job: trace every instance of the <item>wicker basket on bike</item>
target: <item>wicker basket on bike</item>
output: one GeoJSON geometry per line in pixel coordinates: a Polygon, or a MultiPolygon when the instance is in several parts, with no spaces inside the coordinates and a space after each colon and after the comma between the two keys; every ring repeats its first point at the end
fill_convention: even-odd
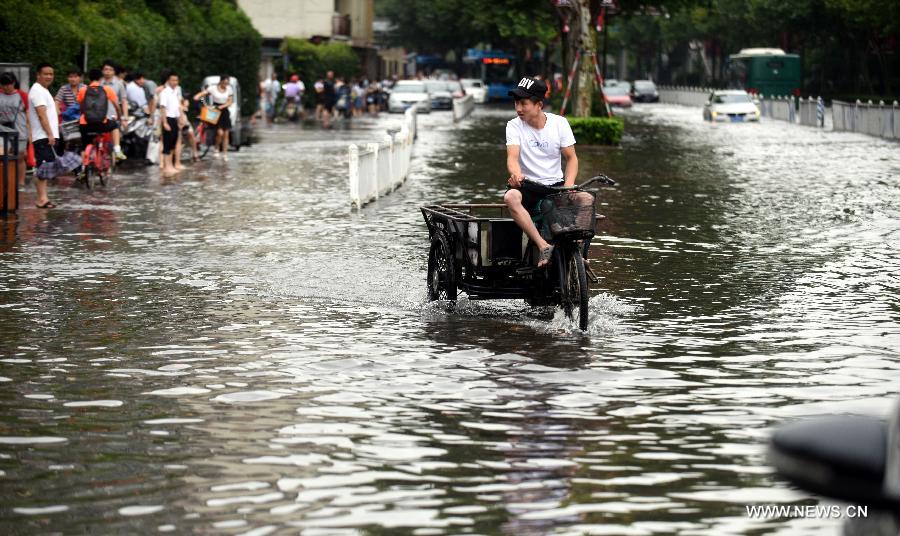
{"type": "Polygon", "coordinates": [[[574,189],[565,189],[547,196],[541,201],[540,209],[543,222],[544,232],[548,231],[553,238],[565,237],[575,239],[588,239],[593,237],[595,233],[595,195],[592,191],[574,189]]]}

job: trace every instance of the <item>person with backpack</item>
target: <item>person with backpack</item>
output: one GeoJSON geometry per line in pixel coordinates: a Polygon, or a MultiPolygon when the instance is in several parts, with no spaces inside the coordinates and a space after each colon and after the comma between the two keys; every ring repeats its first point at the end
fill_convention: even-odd
{"type": "Polygon", "coordinates": [[[77,100],[82,112],[79,119],[79,128],[81,132],[83,146],[93,143],[95,136],[108,132],[112,132],[114,145],[118,144],[116,135],[119,131],[119,122],[109,116],[108,110],[111,105],[116,113],[116,117],[120,117],[121,111],[119,100],[115,92],[111,87],[101,85],[102,72],[98,69],[90,69],[89,74],[89,85],[81,88],[78,93],[77,100]]]}
{"type": "Polygon", "coordinates": [[[17,155],[18,165],[18,186],[24,186],[26,173],[26,151],[29,138],[29,130],[28,111],[29,101],[27,93],[17,88],[18,84],[17,77],[11,72],[0,73],[0,127],[16,131],[18,135],[17,144],[7,148],[11,153],[17,155]]]}

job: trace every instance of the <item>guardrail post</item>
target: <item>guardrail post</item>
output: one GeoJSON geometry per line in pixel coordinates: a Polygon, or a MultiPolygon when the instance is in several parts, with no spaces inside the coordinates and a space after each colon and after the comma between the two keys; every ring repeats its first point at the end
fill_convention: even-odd
{"type": "Polygon", "coordinates": [[[395,181],[393,165],[394,157],[394,152],[395,150],[393,137],[388,134],[384,134],[383,141],[386,145],[386,159],[387,163],[385,167],[387,172],[386,182],[384,185],[379,184],[379,189],[381,190],[383,185],[383,192],[387,193],[391,192],[395,186],[395,181]]]}
{"type": "Polygon", "coordinates": [[[379,153],[379,143],[367,143],[366,148],[367,152],[371,152],[373,155],[373,164],[374,180],[373,199],[376,200],[379,198],[380,194],[379,159],[382,157],[379,153]]]}
{"type": "Polygon", "coordinates": [[[362,206],[359,193],[359,150],[357,145],[351,144],[348,149],[349,157],[349,189],[351,205],[358,209],[362,206]]]}

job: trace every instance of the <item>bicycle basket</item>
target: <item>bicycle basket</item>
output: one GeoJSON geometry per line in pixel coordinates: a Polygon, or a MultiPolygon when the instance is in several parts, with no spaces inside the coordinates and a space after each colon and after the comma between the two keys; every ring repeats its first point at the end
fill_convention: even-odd
{"type": "Polygon", "coordinates": [[[80,140],[81,137],[78,120],[73,120],[75,121],[64,122],[60,124],[60,131],[62,139],[68,142],[71,141],[80,140]]]}
{"type": "Polygon", "coordinates": [[[546,225],[555,239],[564,236],[569,238],[580,239],[590,238],[594,236],[595,218],[595,194],[587,191],[569,190],[547,196],[542,204],[542,212],[546,225]]]}

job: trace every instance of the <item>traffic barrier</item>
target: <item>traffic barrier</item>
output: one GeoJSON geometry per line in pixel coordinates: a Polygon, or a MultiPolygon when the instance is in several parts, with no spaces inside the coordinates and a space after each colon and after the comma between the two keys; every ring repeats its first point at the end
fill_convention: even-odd
{"type": "Polygon", "coordinates": [[[389,193],[403,184],[408,175],[412,153],[412,146],[416,137],[416,108],[412,108],[404,114],[404,123],[398,132],[385,135],[381,142],[367,144],[362,148],[355,144],[349,146],[349,179],[348,183],[351,204],[358,208],[389,193]]]}
{"type": "Polygon", "coordinates": [[[841,131],[857,132],[887,139],[900,139],[900,106],[896,100],[891,104],[886,104],[882,101],[875,105],[872,101],[864,103],[858,100],[854,104],[840,101],[833,101],[833,118],[834,130],[841,131]]]}
{"type": "Polygon", "coordinates": [[[473,95],[466,95],[463,97],[453,99],[453,106],[452,113],[454,122],[463,119],[473,112],[475,104],[473,95]]]}

